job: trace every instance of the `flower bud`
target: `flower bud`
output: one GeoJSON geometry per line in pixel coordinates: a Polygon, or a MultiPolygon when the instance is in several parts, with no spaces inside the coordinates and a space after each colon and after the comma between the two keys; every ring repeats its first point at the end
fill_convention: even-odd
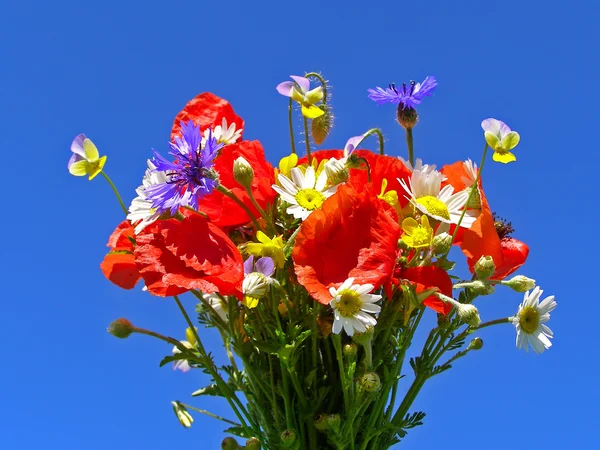
{"type": "Polygon", "coordinates": [[[525,276],[517,275],[511,279],[504,282],[503,284],[508,286],[514,290],[518,292],[525,292],[534,288],[536,285],[534,280],[525,276]]]}
{"type": "Polygon", "coordinates": [[[354,342],[361,345],[366,345],[370,343],[373,337],[374,330],[374,326],[367,326],[365,331],[361,333],[355,333],[352,337],[353,342],[354,342]]]}
{"type": "Polygon", "coordinates": [[[397,111],[397,119],[399,123],[403,128],[407,129],[411,129],[415,126],[418,121],[418,113],[414,108],[410,107],[405,107],[405,104],[399,103],[397,111]]]}
{"type": "Polygon", "coordinates": [[[466,206],[467,208],[472,209],[481,210],[481,198],[479,192],[479,191],[475,185],[474,185],[470,188],[474,190],[469,201],[466,206]]]}
{"type": "Polygon", "coordinates": [[[126,338],[135,331],[135,328],[129,320],[124,318],[119,318],[112,322],[107,329],[108,332],[115,337],[123,339],[126,338]]]}
{"type": "Polygon", "coordinates": [[[330,108],[326,104],[316,105],[325,113],[312,120],[311,129],[311,134],[314,141],[316,145],[321,145],[329,134],[331,130],[333,123],[333,115],[330,108]]]}
{"type": "Polygon", "coordinates": [[[297,437],[296,432],[292,429],[285,429],[280,435],[281,442],[284,448],[289,448],[293,446],[296,441],[297,437]]]}
{"type": "Polygon", "coordinates": [[[475,280],[469,284],[469,287],[475,294],[480,295],[488,295],[493,293],[495,289],[494,290],[494,286],[489,283],[485,281],[479,280],[475,280]]]}
{"type": "Polygon", "coordinates": [[[469,344],[467,350],[479,350],[483,347],[483,343],[484,343],[482,339],[478,337],[475,337],[469,344]]]}
{"type": "Polygon", "coordinates": [[[315,428],[320,431],[327,431],[329,428],[328,420],[328,416],[320,414],[316,419],[314,425],[315,423],[315,428]]]}
{"type": "Polygon", "coordinates": [[[454,305],[457,309],[457,313],[462,322],[466,323],[470,326],[474,327],[478,326],[481,322],[478,310],[474,305],[470,304],[464,304],[456,302],[454,305]]]}
{"type": "Polygon", "coordinates": [[[439,256],[447,254],[450,250],[452,246],[452,240],[453,242],[452,236],[448,233],[444,232],[436,235],[433,239],[431,246],[432,251],[435,256],[439,256]]]}
{"type": "Polygon", "coordinates": [[[250,189],[252,183],[254,178],[254,172],[250,164],[244,157],[241,156],[236,159],[234,163],[233,170],[234,179],[241,185],[245,188],[250,189]]]}
{"type": "Polygon", "coordinates": [[[186,428],[190,428],[194,420],[190,414],[184,406],[180,402],[176,401],[171,401],[173,409],[178,419],[182,426],[186,428]]]}
{"type": "Polygon", "coordinates": [[[334,158],[330,158],[325,164],[325,169],[329,183],[333,185],[339,184],[348,181],[350,175],[347,167],[344,161],[340,161],[334,158]]]}
{"type": "Polygon", "coordinates": [[[190,328],[188,327],[185,332],[186,340],[190,343],[192,347],[195,347],[196,343],[196,340],[194,331],[190,328]]]}
{"type": "Polygon", "coordinates": [[[253,437],[246,440],[246,446],[245,444],[246,450],[260,450],[261,448],[261,443],[257,438],[253,437]]]}
{"type": "Polygon", "coordinates": [[[348,344],[344,345],[342,350],[344,357],[345,357],[350,360],[354,360],[356,358],[357,352],[357,347],[353,342],[352,344],[348,344]]]}
{"type": "Polygon", "coordinates": [[[227,437],[222,441],[221,446],[222,450],[237,450],[241,448],[235,439],[231,437],[227,437]]]}
{"type": "Polygon", "coordinates": [[[335,431],[339,430],[340,425],[341,421],[340,416],[339,414],[332,414],[328,416],[327,417],[327,421],[328,425],[331,430],[335,431]]]}
{"type": "Polygon", "coordinates": [[[475,265],[474,269],[477,276],[481,279],[485,280],[492,276],[496,269],[494,262],[491,256],[481,256],[475,265]]]}
{"type": "Polygon", "coordinates": [[[363,375],[358,381],[359,387],[363,390],[367,392],[375,392],[379,390],[381,385],[380,377],[374,372],[368,372],[363,375]]]}

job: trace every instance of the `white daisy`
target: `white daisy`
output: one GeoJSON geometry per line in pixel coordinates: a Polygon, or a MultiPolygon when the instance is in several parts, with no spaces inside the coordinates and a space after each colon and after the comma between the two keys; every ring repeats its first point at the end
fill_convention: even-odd
{"type": "Polygon", "coordinates": [[[163,172],[155,171],[155,167],[149,159],[147,162],[148,167],[142,181],[142,185],[136,189],[137,197],[132,200],[127,218],[133,224],[138,223],[135,228],[135,233],[138,234],[146,227],[158,219],[161,214],[156,209],[152,207],[152,201],[148,200],[145,192],[148,187],[168,181],[167,175],[163,172]]]}
{"type": "Polygon", "coordinates": [[[205,293],[203,297],[209,304],[224,322],[228,322],[228,306],[225,300],[217,293],[213,293],[209,294],[205,293]]]}
{"type": "MultiPolygon", "coordinates": [[[[457,224],[461,216],[469,195],[468,190],[464,190],[454,194],[454,189],[450,184],[441,189],[441,184],[445,179],[444,175],[430,166],[422,165],[419,170],[418,165],[413,171],[408,184],[403,180],[399,179],[398,180],[409,196],[406,197],[423,213],[441,222],[457,224]]],[[[467,210],[461,222],[461,226],[465,228],[470,228],[480,211],[467,210]]]]}
{"type": "MultiPolygon", "coordinates": [[[[187,360],[183,359],[181,360],[177,360],[173,362],[173,370],[179,370],[185,373],[192,369],[187,360]]],[[[185,347],[189,349],[193,348],[192,344],[186,340],[179,341],[185,347]]],[[[175,345],[172,351],[173,355],[179,354],[181,352],[175,345]]]]}
{"type": "Polygon", "coordinates": [[[406,167],[411,171],[416,170],[423,172],[428,172],[435,171],[436,167],[435,163],[430,165],[426,164],[423,164],[421,158],[417,158],[415,166],[413,167],[411,163],[407,160],[403,159],[402,157],[398,157],[398,158],[404,165],[406,167]]]}
{"type": "Polygon", "coordinates": [[[356,331],[361,333],[366,331],[367,326],[375,326],[377,321],[371,314],[379,313],[382,308],[374,303],[382,299],[381,295],[368,294],[375,288],[370,284],[359,285],[353,283],[355,278],[349,278],[337,289],[331,287],[329,291],[333,298],[330,304],[334,311],[334,321],[332,330],[334,334],[339,334],[343,328],[350,337],[356,331]]]}
{"type": "Polygon", "coordinates": [[[272,283],[273,279],[260,272],[252,272],[245,275],[242,285],[242,291],[244,295],[244,302],[248,308],[253,308],[257,306],[260,299],[264,297],[267,293],[269,288],[272,283]]]}
{"type": "Polygon", "coordinates": [[[550,348],[552,344],[549,339],[553,337],[552,331],[544,324],[550,320],[550,312],[556,308],[557,304],[553,296],[546,297],[540,304],[540,298],[543,292],[539,287],[535,287],[531,293],[526,292],[523,300],[516,315],[510,319],[517,329],[516,345],[518,349],[524,349],[528,351],[530,345],[535,353],[539,354],[550,348]]]}
{"type": "Polygon", "coordinates": [[[304,173],[297,167],[291,169],[291,180],[283,174],[278,174],[278,180],[281,186],[273,185],[272,188],[280,195],[283,200],[292,205],[286,209],[287,213],[292,215],[297,219],[305,220],[309,216],[311,212],[321,207],[324,201],[336,192],[337,184],[326,189],[327,181],[327,175],[325,170],[321,171],[320,176],[316,178],[314,167],[309,166],[304,173]]]}
{"type": "MultiPolygon", "coordinates": [[[[228,126],[225,118],[222,119],[222,125],[216,125],[212,131],[212,136],[217,139],[217,143],[224,143],[225,145],[232,144],[236,143],[241,136],[243,131],[243,129],[236,130],[236,124],[234,123],[228,126]]],[[[203,134],[202,144],[203,148],[208,139],[211,131],[210,129],[206,129],[203,134]]]]}
{"type": "Polygon", "coordinates": [[[463,183],[464,183],[467,188],[473,185],[477,177],[478,171],[477,165],[471,159],[467,159],[467,160],[463,162],[464,169],[467,175],[460,178],[463,183]]]}

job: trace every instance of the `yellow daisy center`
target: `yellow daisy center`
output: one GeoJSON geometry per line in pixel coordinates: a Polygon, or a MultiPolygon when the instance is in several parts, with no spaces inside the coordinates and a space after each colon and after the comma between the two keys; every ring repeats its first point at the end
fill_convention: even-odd
{"type": "Polygon", "coordinates": [[[312,211],[321,207],[326,198],[323,194],[315,189],[309,188],[299,190],[295,197],[296,200],[300,206],[307,210],[312,211]]]}
{"type": "Polygon", "coordinates": [[[535,308],[530,306],[522,309],[519,313],[519,323],[522,330],[527,334],[531,334],[538,328],[540,319],[538,310],[535,308]]]}
{"type": "Polygon", "coordinates": [[[427,195],[416,199],[416,202],[425,208],[429,214],[441,217],[445,219],[450,220],[450,216],[449,211],[445,203],[435,197],[427,195]]]}
{"type": "Polygon", "coordinates": [[[336,304],[336,308],[340,315],[344,317],[353,317],[360,311],[362,304],[359,294],[354,291],[349,290],[345,290],[340,293],[338,293],[339,299],[336,304]]]}

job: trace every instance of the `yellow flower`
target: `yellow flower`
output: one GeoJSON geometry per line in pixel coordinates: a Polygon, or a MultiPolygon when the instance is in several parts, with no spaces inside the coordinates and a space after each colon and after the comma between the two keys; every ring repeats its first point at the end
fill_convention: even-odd
{"type": "Polygon", "coordinates": [[[324,110],[315,105],[322,100],[324,96],[323,87],[319,86],[311,90],[310,87],[310,82],[307,78],[298,76],[290,76],[295,81],[288,81],[280,83],[277,87],[277,91],[281,94],[290,98],[300,104],[303,116],[309,119],[314,119],[324,114],[324,110]]]}
{"type": "Polygon", "coordinates": [[[421,221],[420,225],[414,218],[407,218],[402,221],[402,228],[404,232],[401,239],[404,243],[410,247],[417,248],[427,248],[431,245],[433,237],[433,230],[430,225],[427,217],[424,213],[421,217],[421,221]]]}
{"type": "Polygon", "coordinates": [[[393,190],[386,191],[388,185],[388,181],[384,178],[382,181],[381,192],[378,196],[378,198],[384,201],[389,204],[394,208],[398,215],[399,222],[403,216],[402,209],[400,206],[397,191],[393,190]]]}
{"type": "Polygon", "coordinates": [[[283,267],[285,263],[285,256],[283,253],[283,239],[281,235],[271,239],[261,231],[258,231],[256,236],[259,242],[260,243],[248,243],[246,248],[248,253],[255,256],[267,256],[272,258],[277,267],[283,267]]]}
{"type": "Polygon", "coordinates": [[[513,131],[503,122],[493,118],[485,119],[481,124],[487,144],[494,150],[493,159],[494,161],[503,163],[505,164],[511,162],[516,161],[516,156],[510,151],[517,146],[520,140],[520,136],[517,132],[513,131]]]}
{"type": "Polygon", "coordinates": [[[291,170],[292,168],[296,167],[298,160],[297,154],[293,153],[281,159],[279,163],[279,173],[280,173],[288,177],[290,176],[291,170]]]}

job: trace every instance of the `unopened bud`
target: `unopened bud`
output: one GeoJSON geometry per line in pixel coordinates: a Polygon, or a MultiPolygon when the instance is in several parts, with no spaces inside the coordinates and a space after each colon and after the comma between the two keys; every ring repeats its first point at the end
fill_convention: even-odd
{"type": "Polygon", "coordinates": [[[479,325],[481,321],[478,310],[474,305],[470,304],[464,304],[456,302],[455,306],[457,310],[457,313],[462,322],[466,323],[470,326],[475,327],[479,325]]]}
{"type": "Polygon", "coordinates": [[[124,318],[119,318],[112,322],[107,329],[108,332],[115,337],[123,339],[126,338],[135,331],[135,328],[129,320],[124,318]]]}
{"type": "Polygon", "coordinates": [[[227,437],[222,441],[221,446],[222,450],[236,450],[240,449],[240,447],[238,443],[234,438],[230,437],[227,437]]]}
{"type": "Polygon", "coordinates": [[[479,350],[483,347],[483,343],[484,343],[482,339],[478,337],[475,337],[469,344],[467,350],[479,350]]]}
{"type": "Polygon", "coordinates": [[[518,292],[525,292],[534,288],[536,285],[534,280],[525,276],[517,275],[511,279],[503,282],[504,285],[508,286],[514,290],[518,292]]]}
{"type": "Polygon", "coordinates": [[[340,425],[341,421],[340,416],[339,414],[332,414],[328,416],[327,417],[327,421],[329,428],[335,431],[339,430],[340,425]]]}
{"type": "Polygon", "coordinates": [[[354,342],[361,345],[366,345],[370,343],[373,337],[374,330],[374,326],[367,326],[365,331],[361,333],[355,333],[352,337],[353,342],[354,342]]]}
{"type": "Polygon", "coordinates": [[[444,232],[436,235],[433,239],[431,246],[432,251],[435,256],[439,256],[447,254],[450,250],[452,246],[452,240],[453,242],[452,236],[448,233],[444,232]]]}
{"type": "Polygon", "coordinates": [[[254,178],[254,172],[250,164],[244,157],[240,156],[235,160],[233,168],[233,172],[234,178],[239,184],[248,189],[250,189],[252,183],[254,178]]]}
{"type": "Polygon", "coordinates": [[[315,428],[320,431],[326,431],[329,429],[329,425],[327,420],[329,416],[325,415],[320,415],[316,418],[315,423],[315,428]]]}
{"type": "Polygon", "coordinates": [[[374,372],[369,372],[360,377],[358,383],[360,388],[367,392],[375,392],[380,389],[381,385],[380,377],[374,372]]]}
{"type": "Polygon", "coordinates": [[[311,134],[314,141],[316,145],[321,145],[330,133],[333,123],[333,115],[330,108],[325,104],[317,105],[324,113],[320,116],[312,120],[311,129],[311,134]]]}
{"type": "Polygon", "coordinates": [[[344,161],[340,161],[334,158],[330,158],[325,164],[325,171],[327,175],[327,178],[330,184],[333,185],[339,184],[348,181],[350,175],[347,167],[344,161]]]}
{"type": "Polygon", "coordinates": [[[245,444],[246,450],[260,450],[261,448],[261,443],[256,437],[252,437],[247,440],[246,445],[245,444]]]}
{"type": "Polygon", "coordinates": [[[399,123],[403,128],[407,129],[411,129],[415,126],[418,121],[418,113],[414,108],[410,107],[405,107],[405,104],[399,103],[397,111],[397,119],[399,123]]]}
{"type": "Polygon", "coordinates": [[[493,260],[491,256],[481,256],[475,265],[474,269],[476,274],[481,279],[485,280],[492,276],[496,268],[493,260]]]}
{"type": "Polygon", "coordinates": [[[467,208],[472,209],[480,210],[481,208],[481,198],[479,192],[479,191],[475,185],[474,185],[470,188],[474,191],[473,192],[469,201],[466,206],[467,208]]]}
{"type": "Polygon", "coordinates": [[[469,284],[469,288],[477,295],[490,295],[495,291],[494,286],[489,283],[485,281],[479,280],[475,280],[469,284]]]}
{"type": "Polygon", "coordinates": [[[173,409],[178,419],[182,426],[186,428],[190,428],[194,420],[193,418],[184,406],[180,402],[176,401],[171,401],[173,409]]]}
{"type": "Polygon", "coordinates": [[[344,356],[348,359],[352,360],[357,357],[356,356],[357,352],[357,347],[356,345],[352,343],[353,344],[348,344],[344,345],[342,351],[344,356]]]}
{"type": "Polygon", "coordinates": [[[190,328],[188,327],[185,332],[186,338],[186,340],[193,346],[191,347],[195,347],[196,343],[196,340],[194,331],[190,328]]]}
{"type": "Polygon", "coordinates": [[[285,429],[280,435],[281,442],[284,448],[289,448],[293,446],[296,441],[297,437],[295,430],[291,429],[285,429]]]}

